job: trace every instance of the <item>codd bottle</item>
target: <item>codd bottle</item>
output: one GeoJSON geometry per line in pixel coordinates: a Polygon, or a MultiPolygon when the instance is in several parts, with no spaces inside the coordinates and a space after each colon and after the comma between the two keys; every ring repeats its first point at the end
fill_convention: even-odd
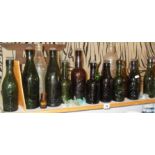
{"type": "Polygon", "coordinates": [[[95,62],[91,62],[90,65],[90,79],[87,81],[86,86],[86,102],[89,104],[97,104],[99,102],[100,98],[100,82],[96,76],[97,64],[95,62]]]}
{"type": "Polygon", "coordinates": [[[128,98],[132,100],[134,100],[138,99],[140,95],[141,79],[138,66],[138,61],[139,60],[135,59],[131,61],[130,67],[130,71],[128,79],[128,98]]]}
{"type": "Polygon", "coordinates": [[[33,109],[38,107],[39,105],[39,77],[34,63],[34,59],[35,51],[30,49],[28,49],[25,51],[26,55],[26,62],[25,67],[23,73],[23,84],[25,100],[26,104],[26,108],[29,109],[33,109]]]}
{"type": "Polygon", "coordinates": [[[43,53],[42,49],[43,51],[42,45],[38,43],[37,45],[36,43],[36,48],[35,52],[34,61],[37,71],[39,78],[39,93],[40,107],[46,107],[45,103],[46,105],[46,102],[42,100],[45,99],[45,77],[47,69],[47,66],[43,53]]]}
{"type": "Polygon", "coordinates": [[[116,69],[116,75],[114,79],[113,87],[114,91],[113,96],[113,100],[116,101],[120,102],[124,100],[125,96],[125,86],[123,74],[122,69],[122,60],[117,60],[116,63],[117,68],[116,69]]]}
{"type": "Polygon", "coordinates": [[[71,77],[72,93],[72,97],[75,99],[81,99],[85,98],[86,84],[86,73],[84,69],[83,70],[82,61],[82,51],[80,50],[76,50],[75,53],[75,67],[72,71],[71,73],[71,77]]]}
{"type": "Polygon", "coordinates": [[[100,85],[100,98],[102,102],[110,102],[112,100],[113,96],[113,79],[111,75],[110,68],[110,63],[109,61],[105,61],[103,65],[101,80],[100,85]]]}
{"type": "Polygon", "coordinates": [[[16,111],[18,108],[18,89],[16,80],[14,75],[13,68],[14,63],[13,59],[10,59],[10,58],[6,60],[6,74],[2,84],[2,91],[3,105],[3,109],[5,112],[9,112],[16,111]]]}
{"type": "Polygon", "coordinates": [[[151,87],[153,83],[154,78],[153,65],[153,59],[152,58],[148,58],[147,63],[147,69],[144,76],[143,91],[144,94],[147,94],[151,97],[153,97],[151,90],[151,87]]]}
{"type": "Polygon", "coordinates": [[[45,78],[46,97],[47,101],[47,105],[53,107],[59,106],[62,102],[61,97],[61,92],[60,77],[60,73],[58,64],[57,59],[57,50],[53,48],[49,51],[50,56],[49,65],[48,63],[47,72],[45,78]]]}
{"type": "Polygon", "coordinates": [[[68,66],[69,68],[68,63],[67,61],[63,61],[62,64],[61,80],[61,94],[63,102],[64,103],[66,103],[71,97],[70,93],[72,92],[70,92],[71,88],[71,82],[68,77],[68,66]]]}

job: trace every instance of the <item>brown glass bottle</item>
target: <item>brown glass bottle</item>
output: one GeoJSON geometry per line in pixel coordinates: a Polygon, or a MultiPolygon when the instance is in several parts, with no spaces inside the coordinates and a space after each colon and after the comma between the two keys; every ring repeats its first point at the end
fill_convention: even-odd
{"type": "Polygon", "coordinates": [[[103,102],[110,102],[112,100],[113,96],[113,79],[110,72],[110,63],[109,61],[105,61],[103,65],[101,80],[100,83],[101,81],[100,86],[100,100],[103,102]]]}
{"type": "Polygon", "coordinates": [[[130,66],[131,64],[130,69],[130,73],[128,79],[128,98],[132,100],[134,100],[138,99],[140,95],[141,79],[138,66],[138,61],[139,60],[136,59],[132,60],[130,66]]]}
{"type": "Polygon", "coordinates": [[[72,98],[81,99],[85,98],[86,84],[86,73],[82,66],[82,51],[80,50],[76,50],[75,53],[75,67],[72,71],[71,74],[71,78],[72,94],[72,98]]]}

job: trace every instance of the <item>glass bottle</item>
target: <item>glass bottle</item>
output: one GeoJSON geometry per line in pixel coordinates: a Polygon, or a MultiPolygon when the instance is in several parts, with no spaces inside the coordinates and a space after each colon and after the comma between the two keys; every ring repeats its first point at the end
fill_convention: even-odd
{"type": "Polygon", "coordinates": [[[87,81],[86,86],[86,102],[89,104],[97,104],[99,102],[100,98],[100,82],[96,76],[97,64],[95,62],[91,62],[90,65],[90,79],[87,81]]]}
{"type": "Polygon", "coordinates": [[[61,80],[61,94],[63,102],[64,103],[70,99],[71,97],[70,95],[71,91],[70,93],[71,83],[68,77],[68,62],[67,61],[63,61],[62,64],[61,80]]]}
{"type": "Polygon", "coordinates": [[[85,98],[86,84],[86,73],[84,69],[83,70],[82,61],[82,51],[79,49],[75,51],[75,67],[72,71],[71,73],[71,77],[72,93],[72,97],[75,99],[81,99],[85,98]]]}
{"type": "Polygon", "coordinates": [[[39,86],[39,98],[41,101],[41,93],[43,97],[44,95],[45,97],[44,93],[45,95],[45,76],[47,69],[47,65],[44,57],[43,52],[42,44],[38,44],[40,43],[36,44],[35,51],[34,62],[38,73],[39,79],[39,83],[40,81],[39,86]]]}
{"type": "Polygon", "coordinates": [[[122,60],[117,60],[116,63],[117,68],[116,69],[116,75],[114,79],[113,87],[114,91],[113,96],[114,101],[116,101],[120,102],[124,100],[125,98],[125,87],[124,78],[122,72],[123,74],[122,69],[122,60]]]}
{"type": "Polygon", "coordinates": [[[138,66],[138,61],[137,59],[133,59],[130,64],[130,71],[128,79],[128,97],[129,99],[134,100],[138,99],[140,95],[141,79],[138,66]]]}
{"type": "Polygon", "coordinates": [[[23,73],[23,84],[25,100],[27,109],[33,109],[38,107],[39,105],[39,78],[34,62],[34,57],[35,51],[31,49],[27,49],[26,51],[25,49],[26,57],[26,62],[23,73]]]}
{"type": "Polygon", "coordinates": [[[110,68],[110,63],[108,60],[104,62],[102,72],[100,87],[100,98],[102,102],[110,102],[112,100],[113,96],[113,79],[111,75],[110,68]]]}
{"type": "Polygon", "coordinates": [[[147,69],[144,76],[143,91],[144,94],[147,94],[151,97],[153,97],[151,90],[151,86],[153,83],[154,76],[153,67],[153,59],[152,58],[148,58],[147,61],[147,69]]]}
{"type": "Polygon", "coordinates": [[[47,105],[53,107],[59,106],[62,102],[61,97],[61,92],[60,77],[60,73],[58,64],[57,59],[57,50],[55,48],[51,48],[53,49],[50,49],[49,54],[50,54],[50,58],[48,66],[47,71],[45,78],[46,97],[47,99],[47,105]]]}
{"type": "Polygon", "coordinates": [[[13,68],[14,63],[13,59],[9,58],[7,58],[6,63],[6,74],[2,84],[2,90],[3,106],[3,110],[6,112],[12,112],[18,110],[18,89],[16,80],[14,75],[13,68]]]}

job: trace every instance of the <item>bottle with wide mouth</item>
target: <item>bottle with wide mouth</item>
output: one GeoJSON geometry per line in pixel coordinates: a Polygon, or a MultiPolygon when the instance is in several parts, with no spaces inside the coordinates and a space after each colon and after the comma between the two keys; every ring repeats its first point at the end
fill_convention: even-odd
{"type": "Polygon", "coordinates": [[[2,84],[2,90],[3,106],[3,110],[6,112],[12,112],[18,110],[18,88],[17,84],[13,70],[14,62],[13,58],[7,58],[6,61],[6,74],[2,84]]]}

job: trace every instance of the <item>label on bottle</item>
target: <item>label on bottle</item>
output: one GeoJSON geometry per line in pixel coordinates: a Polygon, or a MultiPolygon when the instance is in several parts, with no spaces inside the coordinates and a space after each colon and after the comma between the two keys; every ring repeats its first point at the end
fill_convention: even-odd
{"type": "Polygon", "coordinates": [[[110,103],[104,103],[104,110],[110,109],[110,103]]]}

